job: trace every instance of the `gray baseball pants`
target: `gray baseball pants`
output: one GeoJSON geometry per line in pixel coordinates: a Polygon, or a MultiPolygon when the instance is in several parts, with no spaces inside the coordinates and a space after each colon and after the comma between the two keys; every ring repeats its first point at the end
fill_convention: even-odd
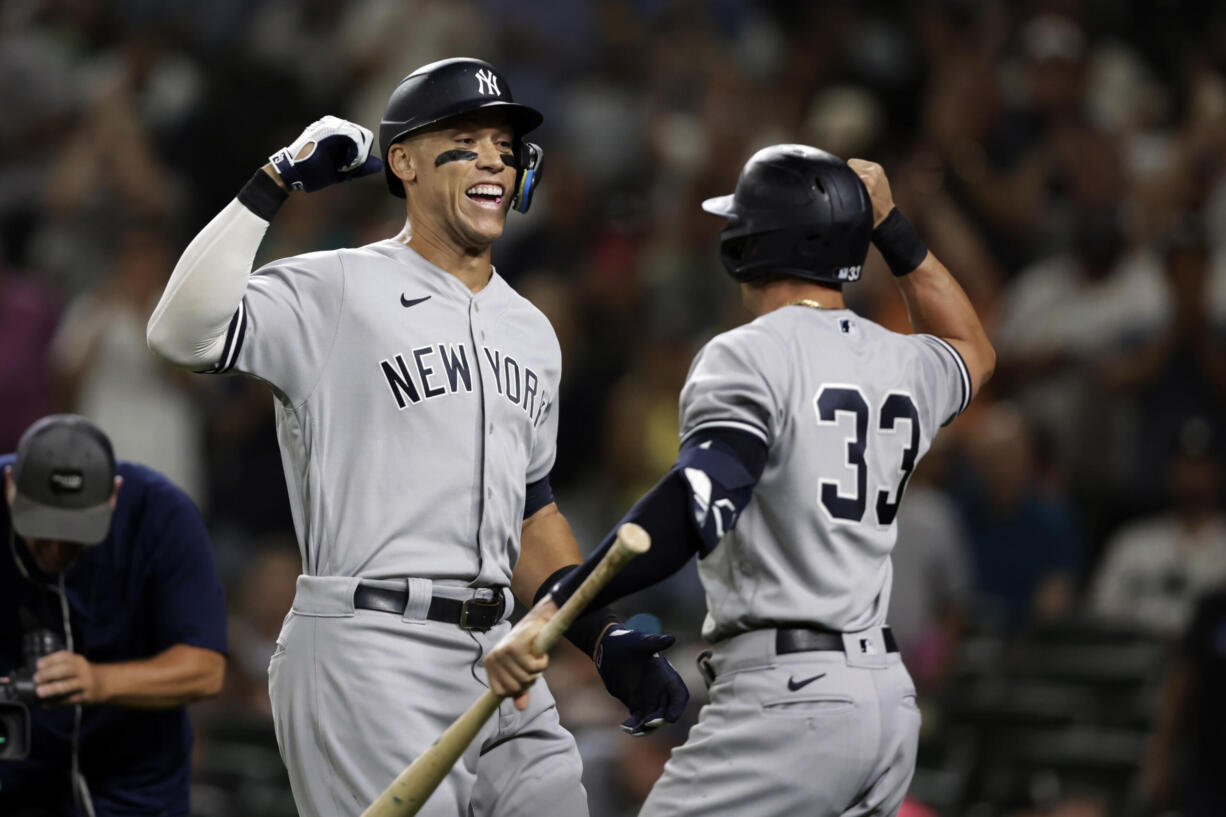
{"type": "MultiPolygon", "coordinates": [[[[302,576],[269,666],[270,690],[277,739],[301,817],[356,817],[488,687],[480,659],[511,627],[505,620],[487,632],[466,631],[453,624],[353,608],[355,578],[302,576]]],[[[429,817],[588,817],[586,794],[580,782],[581,762],[573,737],[560,726],[553,699],[543,680],[533,685],[529,709],[520,713],[509,700],[504,702],[418,814],[429,817]]],[[[409,610],[423,610],[430,590],[414,579],[410,584],[409,610]]],[[[433,592],[461,598],[472,591],[434,586],[433,592]]]]}
{"type": "Polygon", "coordinates": [[[640,817],[860,817],[895,815],[905,795],[914,771],[920,720],[913,684],[897,653],[861,655],[859,636],[868,635],[883,644],[880,629],[844,636],[846,650],[775,654],[775,630],[752,631],[716,644],[711,661],[715,676],[708,702],[684,745],[676,748],[640,813],[640,817]]]}

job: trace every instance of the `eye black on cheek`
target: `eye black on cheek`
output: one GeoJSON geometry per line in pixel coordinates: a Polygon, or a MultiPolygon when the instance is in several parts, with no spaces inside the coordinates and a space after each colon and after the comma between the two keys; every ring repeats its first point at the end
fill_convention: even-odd
{"type": "Polygon", "coordinates": [[[473,151],[461,149],[453,149],[442,152],[436,157],[435,164],[436,167],[452,161],[474,161],[478,158],[478,154],[473,151]]]}
{"type": "Polygon", "coordinates": [[[512,168],[517,168],[518,166],[517,157],[512,153],[500,153],[500,157],[505,165],[512,168]]]}

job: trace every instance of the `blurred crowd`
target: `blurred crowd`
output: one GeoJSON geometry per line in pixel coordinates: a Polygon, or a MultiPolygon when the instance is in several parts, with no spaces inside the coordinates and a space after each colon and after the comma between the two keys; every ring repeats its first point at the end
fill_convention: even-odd
{"type": "MultiPolygon", "coordinates": [[[[1210,0],[918,0],[912,3],[698,0],[11,0],[0,9],[0,451],[10,451],[29,422],[56,409],[86,414],[109,432],[119,456],[158,468],[195,498],[210,525],[232,612],[229,679],[222,699],[198,708],[198,814],[292,814],[271,734],[265,670],[299,567],[266,387],[242,378],[199,378],[172,370],[146,350],[144,324],[180,251],[269,155],[326,112],[376,128],[389,91],[414,67],[447,56],[477,56],[498,64],[520,99],[544,111],[545,180],[530,216],[511,215],[494,257],[497,270],[550,317],[563,347],[564,373],[555,491],[582,544],[591,547],[675,460],[677,395],[694,352],[714,334],[748,319],[716,256],[719,221],[699,210],[701,199],[731,191],[742,163],[758,146],[797,141],[883,164],[900,207],[967,290],[994,338],[1000,361],[990,388],[940,438],[909,486],[899,521],[890,619],[924,699],[926,729],[911,814],[967,815],[1226,814],[1226,709],[1203,692],[1226,680],[1226,485],[1226,8],[1210,0]],[[1013,753],[985,751],[1007,739],[1013,753]]],[[[621,716],[587,660],[566,646],[548,673],[563,716],[581,744],[594,817],[632,815],[687,725],[633,742],[614,728],[621,716]]],[[[373,180],[293,197],[273,223],[259,260],[383,239],[401,230],[404,206],[373,180]]],[[[704,686],[692,667],[705,601],[692,568],[623,605],[641,624],[681,635],[673,657],[701,705],[704,686]]],[[[906,332],[908,318],[876,251],[848,303],[882,325],[906,332]]]]}

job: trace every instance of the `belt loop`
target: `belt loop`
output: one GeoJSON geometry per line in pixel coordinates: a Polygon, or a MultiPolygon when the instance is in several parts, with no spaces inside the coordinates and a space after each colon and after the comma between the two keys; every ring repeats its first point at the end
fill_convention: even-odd
{"type": "Polygon", "coordinates": [[[717,675],[712,663],[713,650],[708,649],[703,651],[696,657],[696,665],[707,689],[709,689],[715,682],[717,675]]]}
{"type": "Polygon", "coordinates": [[[407,622],[422,622],[426,620],[432,597],[432,580],[425,578],[410,577],[406,579],[408,601],[401,619],[407,622]]]}
{"type": "Polygon", "coordinates": [[[497,623],[507,620],[513,614],[516,604],[516,600],[509,586],[503,586],[501,592],[503,600],[503,609],[502,614],[497,623]]]}

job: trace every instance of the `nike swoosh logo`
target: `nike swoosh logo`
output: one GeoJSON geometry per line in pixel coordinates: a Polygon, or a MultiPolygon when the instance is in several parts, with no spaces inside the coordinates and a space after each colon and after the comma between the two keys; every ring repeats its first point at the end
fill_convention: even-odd
{"type": "Polygon", "coordinates": [[[813,682],[821,678],[825,677],[826,673],[821,673],[814,676],[797,682],[794,677],[790,677],[788,683],[788,689],[791,691],[796,691],[813,682]]]}
{"type": "Polygon", "coordinates": [[[411,307],[427,300],[432,296],[425,296],[420,298],[409,300],[402,294],[400,298],[400,301],[403,307],[411,307]]]}

